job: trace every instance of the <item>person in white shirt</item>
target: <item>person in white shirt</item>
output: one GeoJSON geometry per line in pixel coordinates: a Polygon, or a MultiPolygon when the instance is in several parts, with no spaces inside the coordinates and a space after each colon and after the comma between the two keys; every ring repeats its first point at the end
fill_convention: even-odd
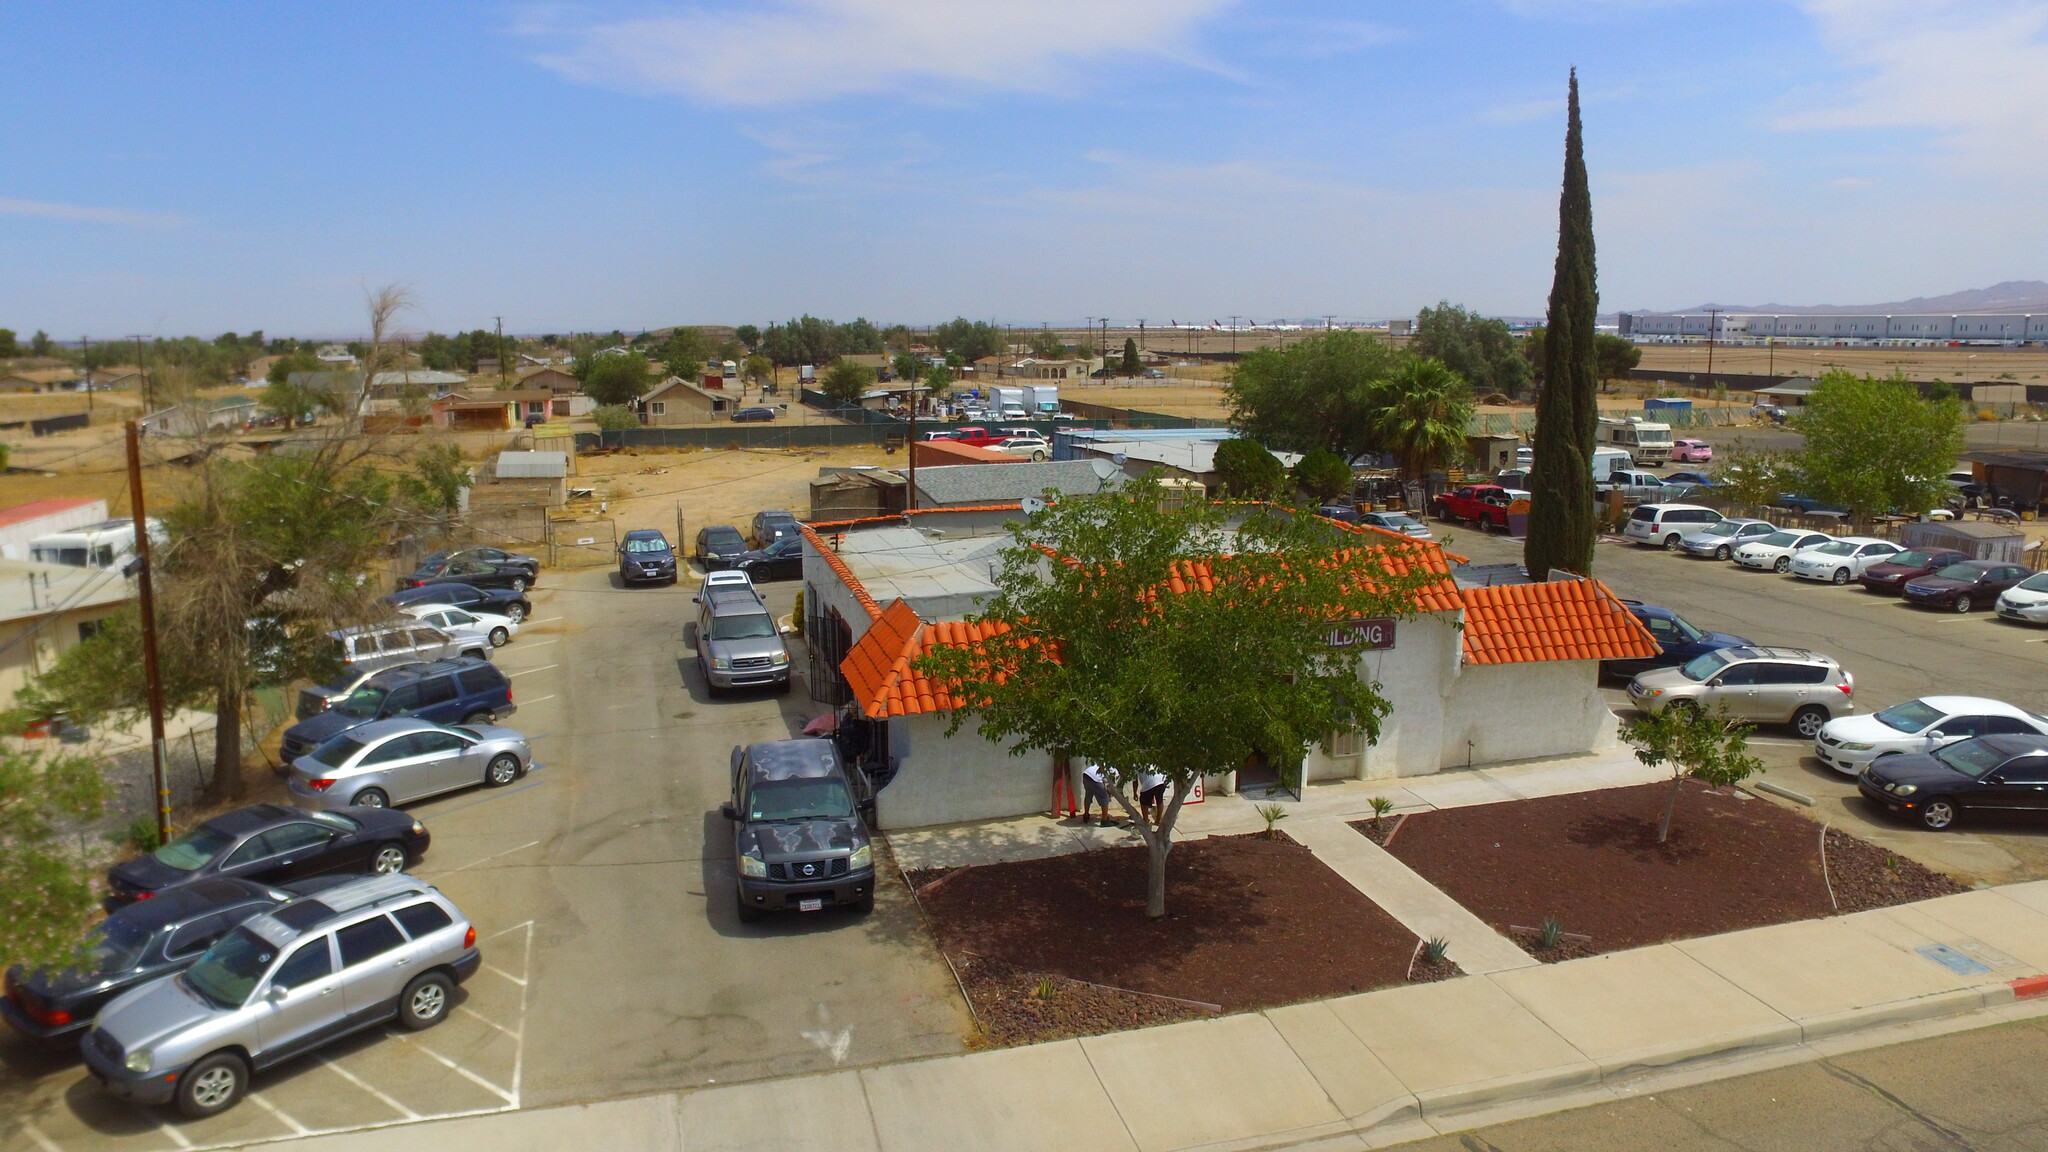
{"type": "Polygon", "coordinates": [[[1138,783],[1139,789],[1140,813],[1156,826],[1163,818],[1164,795],[1167,784],[1166,774],[1154,770],[1150,770],[1140,774],[1138,783]]]}
{"type": "Polygon", "coordinates": [[[1100,822],[1104,827],[1113,826],[1114,822],[1111,813],[1111,797],[1106,777],[1100,765],[1090,761],[1084,761],[1082,775],[1084,790],[1084,801],[1081,820],[1084,825],[1088,824],[1091,807],[1099,802],[1102,812],[1100,822]]]}

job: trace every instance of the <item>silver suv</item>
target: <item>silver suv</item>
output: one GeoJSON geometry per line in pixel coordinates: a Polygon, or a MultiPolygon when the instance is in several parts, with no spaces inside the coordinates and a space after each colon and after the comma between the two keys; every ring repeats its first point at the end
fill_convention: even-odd
{"type": "Polygon", "coordinates": [[[451,1006],[454,988],[482,964],[474,927],[436,888],[403,873],[362,879],[288,902],[252,917],[223,937],[185,972],[143,985],[108,1003],[80,1044],[91,1075],[116,1096],[141,1104],[174,1103],[186,1116],[207,1117],[229,1109],[246,1093],[252,1074],[350,1033],[394,1018],[414,1031],[440,1023],[451,1006]]]}
{"type": "Polygon", "coordinates": [[[790,684],[790,658],[773,616],[752,586],[708,586],[695,598],[699,605],[696,638],[699,665],[712,694],[728,688],[772,684],[787,692],[790,684]]]}
{"type": "Polygon", "coordinates": [[[1713,650],[1678,667],[1654,669],[1638,674],[1629,685],[1630,701],[1640,710],[1653,714],[1673,706],[1711,708],[1723,704],[1731,718],[1760,723],[1789,724],[1804,738],[1814,739],[1832,717],[1853,713],[1853,678],[1832,658],[1801,649],[1742,646],[1713,650]]]}

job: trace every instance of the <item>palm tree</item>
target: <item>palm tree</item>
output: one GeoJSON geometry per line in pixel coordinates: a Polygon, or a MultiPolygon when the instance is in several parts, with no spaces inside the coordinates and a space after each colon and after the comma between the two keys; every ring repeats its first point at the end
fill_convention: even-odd
{"type": "Polygon", "coordinates": [[[1381,385],[1380,409],[1375,420],[1381,443],[1399,459],[1404,477],[1418,479],[1435,467],[1461,458],[1466,450],[1466,431],[1473,408],[1469,384],[1437,359],[1413,357],[1406,359],[1381,385]]]}

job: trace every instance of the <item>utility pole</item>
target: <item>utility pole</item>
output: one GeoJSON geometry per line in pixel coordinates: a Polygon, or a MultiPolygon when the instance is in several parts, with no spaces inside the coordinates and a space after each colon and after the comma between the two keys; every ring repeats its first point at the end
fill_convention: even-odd
{"type": "Polygon", "coordinates": [[[1719,310],[1709,310],[1707,357],[1706,372],[1708,376],[1707,384],[1710,388],[1713,383],[1713,361],[1716,338],[1716,332],[1719,310]]]}
{"type": "Polygon", "coordinates": [[[136,334],[129,337],[135,342],[137,368],[142,377],[142,386],[145,416],[151,414],[154,408],[153,393],[153,383],[145,365],[143,354],[142,335],[136,334]]]}
{"type": "Polygon", "coordinates": [[[138,422],[131,418],[126,425],[127,466],[136,549],[139,599],[152,746],[153,780],[158,796],[157,829],[160,843],[168,843],[171,833],[171,801],[165,766],[166,750],[163,694],[159,668],[150,539],[147,523],[140,459],[138,422]]]}
{"type": "Polygon", "coordinates": [[[89,364],[89,337],[82,336],[80,340],[81,352],[81,364],[84,369],[84,383],[88,400],[88,423],[90,424],[93,408],[93,400],[92,395],[93,389],[92,370],[89,364]]]}
{"type": "MultiPolygon", "coordinates": [[[[500,386],[504,384],[507,373],[507,367],[503,329],[502,316],[495,317],[500,386]]],[[[744,395],[744,384],[742,390],[744,395]]]]}
{"type": "Polygon", "coordinates": [[[1139,348],[1142,353],[1146,348],[1146,320],[1140,317],[1139,322],[1140,329],[1139,342],[1139,348]]]}
{"type": "Polygon", "coordinates": [[[905,448],[909,463],[908,468],[906,495],[906,507],[915,511],[917,504],[917,492],[915,484],[915,448],[917,441],[917,386],[922,373],[917,377],[913,377],[909,382],[908,402],[910,407],[907,436],[905,448]]]}
{"type": "Polygon", "coordinates": [[[1326,324],[1326,333],[1333,330],[1334,322],[1334,314],[1325,314],[1326,324]]]}
{"type": "Polygon", "coordinates": [[[1232,313],[1231,320],[1231,352],[1234,358],[1237,352],[1237,342],[1238,316],[1232,313]]]}

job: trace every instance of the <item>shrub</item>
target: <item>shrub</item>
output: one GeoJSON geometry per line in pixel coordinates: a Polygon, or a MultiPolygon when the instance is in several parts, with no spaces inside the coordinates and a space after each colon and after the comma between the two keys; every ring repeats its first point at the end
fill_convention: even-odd
{"type": "Polygon", "coordinates": [[[592,418],[601,430],[627,430],[641,427],[641,420],[633,408],[623,405],[605,405],[593,409],[592,418]]]}

